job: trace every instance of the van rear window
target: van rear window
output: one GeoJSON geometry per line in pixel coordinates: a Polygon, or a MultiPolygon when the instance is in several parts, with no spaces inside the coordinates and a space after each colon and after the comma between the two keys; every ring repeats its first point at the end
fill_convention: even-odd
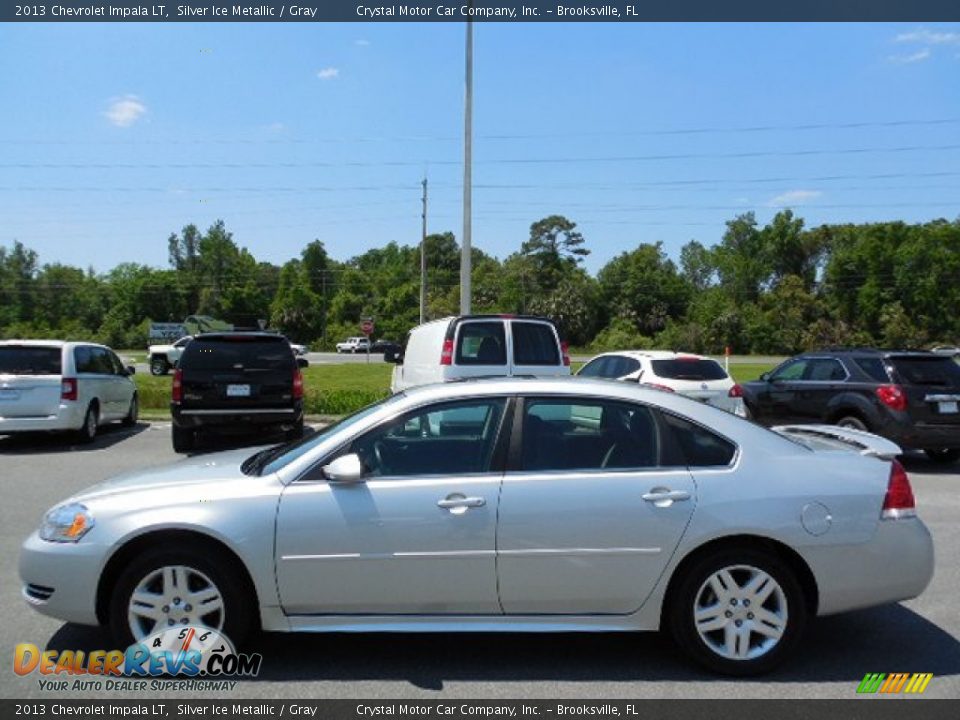
{"type": "Polygon", "coordinates": [[[503,322],[469,322],[460,324],[458,343],[456,354],[456,364],[461,365],[487,365],[498,366],[506,364],[505,336],[503,322]]]}
{"type": "Polygon", "coordinates": [[[693,359],[652,360],[651,364],[654,372],[660,378],[670,379],[700,381],[722,380],[728,377],[722,366],[713,360],[692,358],[693,359]]]}
{"type": "Polygon", "coordinates": [[[942,357],[919,357],[894,357],[890,359],[895,371],[905,384],[940,386],[947,386],[960,389],[960,366],[950,358],[942,357]]]}
{"type": "Polygon", "coordinates": [[[28,346],[5,346],[0,348],[0,374],[21,375],[59,375],[62,371],[61,357],[62,353],[60,347],[28,346]]]}
{"type": "Polygon", "coordinates": [[[514,320],[512,324],[512,330],[514,354],[514,364],[519,365],[559,365],[561,361],[560,354],[555,334],[551,327],[543,323],[523,322],[514,320]]]}

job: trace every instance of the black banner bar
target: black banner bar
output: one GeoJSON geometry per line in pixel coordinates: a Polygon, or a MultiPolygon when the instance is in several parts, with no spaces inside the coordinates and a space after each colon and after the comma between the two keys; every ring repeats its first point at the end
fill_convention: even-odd
{"type": "Polygon", "coordinates": [[[667,0],[657,3],[644,0],[603,2],[598,0],[536,0],[491,2],[484,0],[385,2],[358,0],[310,0],[300,3],[265,0],[261,2],[231,2],[204,0],[180,0],[175,3],[156,4],[142,0],[36,0],[32,2],[2,3],[0,21],[9,22],[453,22],[563,22],[567,21],[624,22],[681,21],[841,21],[923,22],[960,20],[960,2],[956,0],[800,0],[793,2],[770,0],[667,0]]]}

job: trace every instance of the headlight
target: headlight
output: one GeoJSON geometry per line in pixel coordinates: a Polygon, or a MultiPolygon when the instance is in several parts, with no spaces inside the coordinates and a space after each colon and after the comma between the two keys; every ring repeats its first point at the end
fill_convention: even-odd
{"type": "Polygon", "coordinates": [[[95,524],[93,516],[83,504],[71,503],[53,508],[45,515],[38,534],[44,541],[59,542],[78,542],[95,524]]]}

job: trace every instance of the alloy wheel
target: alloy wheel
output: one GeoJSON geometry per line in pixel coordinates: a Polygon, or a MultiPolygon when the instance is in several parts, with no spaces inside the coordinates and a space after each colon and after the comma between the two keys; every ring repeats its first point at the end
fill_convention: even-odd
{"type": "Polygon", "coordinates": [[[138,640],[163,629],[177,625],[200,625],[217,630],[223,629],[225,619],[223,595],[214,582],[204,573],[185,565],[169,565],[151,571],[136,585],[128,601],[128,619],[129,629],[133,637],[138,640]]]}

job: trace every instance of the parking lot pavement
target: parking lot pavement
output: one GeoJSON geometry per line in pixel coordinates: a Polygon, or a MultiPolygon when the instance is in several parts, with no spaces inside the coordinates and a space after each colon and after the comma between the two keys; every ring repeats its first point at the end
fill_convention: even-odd
{"type": "MultiPolygon", "coordinates": [[[[866,672],[933,672],[924,698],[960,698],[960,591],[960,464],[944,470],[919,457],[907,462],[921,514],[934,534],[937,555],[935,579],[924,595],[910,602],[815,621],[800,651],[783,669],[764,678],[736,681],[709,675],[689,666],[656,634],[438,635],[264,635],[254,640],[252,649],[265,655],[260,678],[239,683],[229,697],[280,699],[313,698],[628,698],[742,697],[769,698],[850,698],[866,672]]],[[[91,446],[72,446],[61,437],[0,438],[0,481],[4,492],[0,517],[0,698],[103,697],[103,693],[56,693],[40,690],[35,676],[21,679],[10,670],[14,644],[27,641],[53,649],[110,649],[101,630],[63,624],[30,611],[20,597],[17,561],[20,543],[36,527],[45,509],[72,493],[116,473],[177,461],[170,447],[169,422],[106,430],[91,446]]],[[[897,557],[890,557],[890,573],[897,573],[897,557]]],[[[135,697],[121,691],[109,697],[135,697]]]]}

